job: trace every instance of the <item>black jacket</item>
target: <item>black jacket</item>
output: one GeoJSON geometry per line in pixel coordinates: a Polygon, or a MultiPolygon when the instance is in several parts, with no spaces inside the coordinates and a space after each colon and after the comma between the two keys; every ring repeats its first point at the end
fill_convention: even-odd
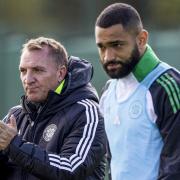
{"type": "MultiPolygon", "coordinates": [[[[18,106],[11,109],[9,114],[13,113],[17,119],[17,124],[19,133],[12,141],[9,146],[5,151],[1,152],[0,163],[1,172],[8,172],[4,174],[4,179],[8,179],[19,180],[23,179],[34,180],[40,179],[57,180],[69,179],[86,180],[95,180],[104,179],[105,163],[105,148],[106,138],[103,119],[99,111],[98,104],[98,98],[95,90],[90,83],[93,71],[91,64],[84,60],[73,57],[69,58],[68,73],[65,81],[66,83],[65,87],[60,95],[52,91],[49,93],[47,101],[42,105],[36,107],[27,101],[23,96],[21,106],[18,106]]],[[[8,118],[6,117],[6,122],[8,118]]]]}

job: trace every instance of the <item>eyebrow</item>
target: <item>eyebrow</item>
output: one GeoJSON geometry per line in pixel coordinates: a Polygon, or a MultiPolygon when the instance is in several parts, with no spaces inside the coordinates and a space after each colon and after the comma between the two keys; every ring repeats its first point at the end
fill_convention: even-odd
{"type": "Polygon", "coordinates": [[[126,41],[120,40],[115,40],[117,41],[112,41],[105,43],[97,43],[98,48],[99,47],[102,47],[104,45],[102,44],[108,45],[112,45],[120,43],[121,44],[126,44],[126,41]]]}
{"type": "MultiPolygon", "coordinates": [[[[34,66],[30,68],[33,69],[42,69],[42,70],[46,68],[42,66],[34,66]]],[[[26,67],[19,66],[19,70],[24,69],[26,69],[26,67]]]]}

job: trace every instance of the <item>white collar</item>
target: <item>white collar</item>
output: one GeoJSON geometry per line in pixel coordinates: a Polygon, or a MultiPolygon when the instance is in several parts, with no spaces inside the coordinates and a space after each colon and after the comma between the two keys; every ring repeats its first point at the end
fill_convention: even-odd
{"type": "Polygon", "coordinates": [[[116,93],[117,101],[120,102],[125,101],[135,90],[139,84],[139,83],[133,74],[134,73],[130,73],[130,74],[123,78],[118,79],[116,89],[116,93]]]}

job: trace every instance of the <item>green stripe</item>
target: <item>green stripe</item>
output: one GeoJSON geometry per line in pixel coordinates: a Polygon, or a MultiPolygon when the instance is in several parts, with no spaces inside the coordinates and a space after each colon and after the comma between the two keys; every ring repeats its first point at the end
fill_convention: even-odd
{"type": "Polygon", "coordinates": [[[60,84],[55,91],[57,94],[60,94],[63,88],[65,81],[64,79],[60,84]]]}
{"type": "Polygon", "coordinates": [[[178,105],[179,103],[178,109],[180,109],[180,90],[177,83],[176,82],[173,78],[174,77],[172,77],[166,73],[165,74],[165,75],[173,84],[176,90],[178,99],[178,105]]]}
{"type": "Polygon", "coordinates": [[[172,108],[174,113],[178,112],[177,111],[176,107],[175,106],[171,93],[169,90],[169,89],[165,83],[159,79],[157,79],[157,82],[163,86],[168,95],[172,108]]]}
{"type": "Polygon", "coordinates": [[[179,106],[178,97],[172,83],[169,79],[166,79],[166,77],[164,75],[159,78],[161,79],[166,83],[170,90],[173,96],[174,102],[176,106],[177,109],[179,109],[179,106]]]}

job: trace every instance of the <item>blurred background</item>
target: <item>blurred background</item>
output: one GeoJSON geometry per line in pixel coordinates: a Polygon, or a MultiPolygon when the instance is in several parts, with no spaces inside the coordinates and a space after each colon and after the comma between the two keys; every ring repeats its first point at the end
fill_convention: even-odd
{"type": "Polygon", "coordinates": [[[180,64],[179,60],[180,56],[180,0],[124,0],[120,1],[110,0],[28,0],[0,0],[0,80],[1,84],[0,91],[0,118],[2,118],[7,112],[10,107],[19,104],[20,97],[23,93],[22,87],[19,78],[19,73],[18,68],[20,52],[22,46],[28,39],[43,36],[54,38],[62,43],[67,49],[69,55],[79,56],[82,58],[90,60],[94,66],[95,72],[94,70],[93,84],[97,89],[99,94],[107,78],[101,67],[95,42],[94,33],[94,24],[99,13],[108,5],[115,2],[124,2],[133,5],[139,12],[142,18],[145,27],[149,32],[149,43],[153,48],[161,60],[165,61],[179,69],[180,69],[180,64]]]}

